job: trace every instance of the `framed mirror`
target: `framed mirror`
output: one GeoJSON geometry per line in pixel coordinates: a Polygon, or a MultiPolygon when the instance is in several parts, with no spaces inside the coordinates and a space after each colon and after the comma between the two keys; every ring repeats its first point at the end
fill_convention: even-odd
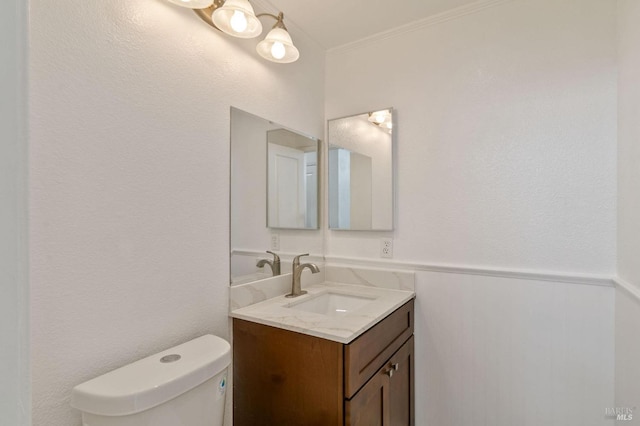
{"type": "Polygon", "coordinates": [[[289,260],[293,255],[308,252],[315,254],[322,253],[322,235],[319,229],[318,168],[320,142],[317,138],[311,137],[260,117],[232,107],[231,112],[230,153],[230,220],[231,284],[241,284],[271,277],[274,270],[263,262],[258,266],[262,259],[271,260],[273,256],[266,253],[267,249],[282,257],[282,274],[289,272],[289,260]]]}
{"type": "Polygon", "coordinates": [[[328,192],[329,228],[335,230],[357,230],[386,231],[393,230],[394,193],[393,144],[394,112],[392,108],[383,109],[328,121],[328,192]]]}

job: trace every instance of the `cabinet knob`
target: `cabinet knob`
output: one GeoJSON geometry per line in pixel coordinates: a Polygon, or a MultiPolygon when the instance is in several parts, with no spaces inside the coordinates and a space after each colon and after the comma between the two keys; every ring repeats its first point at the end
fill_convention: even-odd
{"type": "Polygon", "coordinates": [[[390,368],[385,371],[385,374],[389,376],[390,377],[392,377],[395,371],[396,371],[399,369],[399,365],[398,363],[394,363],[390,365],[390,368]]]}

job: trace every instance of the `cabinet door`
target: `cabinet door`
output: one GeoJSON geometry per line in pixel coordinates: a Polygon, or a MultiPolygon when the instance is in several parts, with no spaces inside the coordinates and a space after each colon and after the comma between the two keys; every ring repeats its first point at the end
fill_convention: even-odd
{"type": "Polygon", "coordinates": [[[342,385],[343,381],[342,344],[315,337],[241,320],[233,319],[234,348],[233,355],[233,418],[235,426],[343,426],[344,397],[342,385]]]}
{"type": "Polygon", "coordinates": [[[345,425],[350,426],[413,426],[415,422],[413,369],[414,371],[414,340],[412,336],[376,373],[354,396],[351,400],[347,400],[345,406],[345,425]]]}
{"type": "Polygon", "coordinates": [[[386,373],[386,368],[378,371],[358,392],[351,400],[347,400],[345,406],[345,425],[350,426],[387,426],[390,424],[389,415],[389,378],[386,373]]]}
{"type": "Polygon", "coordinates": [[[390,426],[405,426],[414,425],[415,421],[414,392],[414,339],[412,336],[391,358],[387,366],[393,372],[389,379],[389,398],[390,426]]]}

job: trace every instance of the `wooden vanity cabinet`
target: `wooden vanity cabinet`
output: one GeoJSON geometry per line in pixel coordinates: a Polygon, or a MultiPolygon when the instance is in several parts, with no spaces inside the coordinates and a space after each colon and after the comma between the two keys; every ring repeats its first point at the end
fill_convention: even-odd
{"type": "Polygon", "coordinates": [[[233,319],[233,413],[234,425],[241,426],[328,426],[332,425],[349,426],[414,426],[414,341],[413,336],[414,304],[411,300],[347,345],[329,340],[238,319],[233,319]]]}

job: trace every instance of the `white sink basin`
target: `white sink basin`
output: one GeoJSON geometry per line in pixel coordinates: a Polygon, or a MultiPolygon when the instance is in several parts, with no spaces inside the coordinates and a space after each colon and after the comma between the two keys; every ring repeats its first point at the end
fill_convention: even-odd
{"type": "Polygon", "coordinates": [[[371,297],[333,292],[325,292],[299,302],[294,302],[286,306],[292,309],[316,313],[329,316],[344,316],[362,307],[375,300],[375,297],[371,297]]]}

